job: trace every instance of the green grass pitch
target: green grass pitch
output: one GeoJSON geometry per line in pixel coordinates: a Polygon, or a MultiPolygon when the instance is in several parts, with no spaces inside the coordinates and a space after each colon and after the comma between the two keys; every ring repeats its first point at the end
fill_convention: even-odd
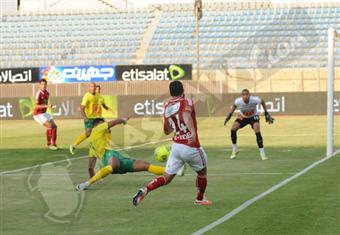
{"type": "MultiPolygon", "coordinates": [[[[87,141],[82,144],[74,156],[69,155],[67,147],[83,129],[81,120],[55,120],[59,127],[58,134],[58,143],[65,149],[55,152],[44,148],[44,129],[32,120],[26,121],[1,121],[1,139],[0,172],[11,171],[0,175],[0,234],[168,234],[190,234],[215,221],[243,203],[303,169],[312,163],[324,157],[326,141],[326,116],[276,116],[276,123],[270,126],[261,121],[265,149],[270,160],[261,162],[254,135],[249,126],[238,132],[239,154],[236,160],[229,160],[230,148],[229,130],[231,123],[223,127],[223,117],[198,118],[200,140],[208,156],[208,180],[207,197],[213,201],[213,205],[206,207],[195,206],[193,202],[196,193],[194,172],[187,168],[185,177],[176,177],[172,183],[149,194],[145,200],[136,208],[131,205],[132,197],[139,188],[155,177],[147,173],[138,173],[122,175],[111,175],[82,194],[74,192],[73,185],[87,179],[87,164],[86,153],[87,141]],[[72,160],[39,167],[34,165],[66,159],[72,160]],[[13,170],[25,167],[32,168],[14,172],[13,170]]],[[[205,234],[309,234],[339,234],[340,228],[340,159],[338,154],[285,186],[256,202],[229,220],[211,230],[205,234]]],[[[111,129],[116,148],[125,148],[124,153],[134,158],[143,159],[160,165],[153,157],[153,148],[164,143],[142,144],[168,139],[161,134],[162,126],[161,118],[132,119],[127,126],[119,126],[111,129]]],[[[340,119],[337,115],[335,122],[335,144],[340,147],[340,119]]]]}

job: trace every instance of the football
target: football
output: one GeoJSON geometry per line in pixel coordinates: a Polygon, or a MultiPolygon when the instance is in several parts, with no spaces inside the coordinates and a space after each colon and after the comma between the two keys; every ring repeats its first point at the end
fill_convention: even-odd
{"type": "Polygon", "coordinates": [[[154,152],[155,159],[160,162],[166,162],[170,154],[170,151],[168,147],[164,145],[157,147],[154,152]]]}

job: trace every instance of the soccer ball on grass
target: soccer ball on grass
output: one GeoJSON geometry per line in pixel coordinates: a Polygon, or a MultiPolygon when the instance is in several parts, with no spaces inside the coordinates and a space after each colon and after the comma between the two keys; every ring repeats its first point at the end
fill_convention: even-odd
{"type": "Polygon", "coordinates": [[[164,145],[157,147],[154,152],[155,159],[160,162],[166,162],[170,154],[170,151],[168,147],[164,145]]]}

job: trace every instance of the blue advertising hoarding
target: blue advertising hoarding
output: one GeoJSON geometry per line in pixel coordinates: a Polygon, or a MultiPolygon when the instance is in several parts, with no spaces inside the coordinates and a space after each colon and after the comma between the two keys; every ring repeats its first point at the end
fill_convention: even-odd
{"type": "Polygon", "coordinates": [[[45,79],[53,84],[62,83],[68,83],[91,82],[105,82],[116,81],[116,70],[115,66],[109,65],[105,66],[61,66],[39,67],[39,76],[40,80],[45,79]]]}

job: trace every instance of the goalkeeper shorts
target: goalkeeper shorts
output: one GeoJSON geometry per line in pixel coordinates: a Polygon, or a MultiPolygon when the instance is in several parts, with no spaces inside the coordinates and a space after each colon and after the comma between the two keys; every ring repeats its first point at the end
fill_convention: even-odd
{"type": "Polygon", "coordinates": [[[242,128],[249,124],[250,124],[253,129],[253,124],[257,122],[259,122],[260,119],[258,115],[255,115],[255,116],[248,118],[236,118],[238,119],[234,120],[240,124],[240,128],[242,128]]]}

